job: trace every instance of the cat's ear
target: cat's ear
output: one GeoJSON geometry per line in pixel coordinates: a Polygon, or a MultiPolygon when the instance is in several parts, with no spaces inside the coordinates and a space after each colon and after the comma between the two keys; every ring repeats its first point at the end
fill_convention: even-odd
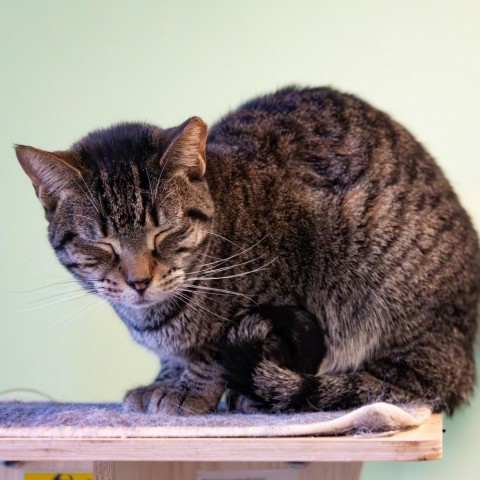
{"type": "Polygon", "coordinates": [[[206,155],[205,153],[208,128],[205,122],[200,117],[192,117],[175,130],[174,137],[160,161],[161,169],[172,176],[179,175],[185,175],[192,180],[201,180],[205,174],[206,166],[206,155]]]}
{"type": "Polygon", "coordinates": [[[15,149],[18,160],[23,169],[30,179],[32,183],[38,198],[43,206],[48,210],[52,209],[59,198],[81,178],[81,173],[79,169],[74,166],[74,158],[72,152],[47,152],[28,146],[16,145],[15,149]]]}

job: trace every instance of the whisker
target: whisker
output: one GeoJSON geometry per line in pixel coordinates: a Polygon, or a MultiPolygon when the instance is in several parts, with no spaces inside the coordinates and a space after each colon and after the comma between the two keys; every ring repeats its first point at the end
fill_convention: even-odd
{"type": "Polygon", "coordinates": [[[14,310],[16,309],[8,310],[15,313],[24,313],[38,310],[44,308],[50,307],[51,306],[76,300],[83,298],[91,294],[93,292],[85,292],[81,295],[80,295],[58,301],[48,303],[48,304],[36,306],[26,309],[22,309],[14,310]]]}
{"type": "Polygon", "coordinates": [[[102,199],[99,193],[97,193],[97,198],[99,202],[99,204],[98,204],[102,214],[105,218],[109,217],[105,214],[105,211],[103,207],[103,204],[102,199]]]}
{"type": "Polygon", "coordinates": [[[187,296],[180,292],[176,291],[175,294],[178,295],[185,300],[187,300],[191,302],[196,306],[200,308],[208,313],[228,322],[234,323],[233,321],[215,313],[211,311],[207,308],[201,305],[190,297],[187,296]]]}
{"type": "MultiPolygon", "coordinates": [[[[65,280],[67,281],[59,282],[31,289],[26,289],[19,291],[8,291],[8,293],[21,294],[31,293],[35,292],[44,293],[43,291],[48,288],[60,286],[61,285],[65,285],[75,283],[73,284],[78,284],[78,280],[65,280]],[[38,292],[41,291],[43,292],[38,292]]],[[[21,285],[19,286],[23,288],[21,285]]]]}
{"type": "Polygon", "coordinates": [[[203,286],[191,284],[185,284],[185,283],[180,286],[185,286],[189,288],[207,291],[215,292],[237,296],[240,296],[245,298],[251,301],[256,304],[255,300],[249,296],[241,293],[219,288],[203,286]]]}
{"type": "Polygon", "coordinates": [[[245,248],[241,246],[223,236],[214,232],[208,231],[207,232],[207,233],[217,237],[232,244],[233,245],[241,249],[245,248]]]}
{"type": "Polygon", "coordinates": [[[89,317],[89,328],[93,323],[97,322],[98,319],[100,315],[103,311],[107,303],[108,302],[105,302],[103,298],[101,298],[98,304],[100,308],[98,308],[95,317],[89,317]]]}
{"type": "Polygon", "coordinates": [[[62,324],[64,328],[65,327],[73,322],[82,316],[93,308],[99,305],[104,302],[102,300],[94,299],[92,302],[65,316],[59,320],[49,326],[45,331],[48,331],[62,324]],[[65,322],[68,320],[67,324],[65,322]]]}
{"type": "MultiPolygon", "coordinates": [[[[91,201],[92,199],[93,204],[97,206],[102,214],[104,214],[101,197],[100,196],[98,192],[96,192],[96,196],[94,195],[88,186],[83,177],[82,178],[83,182],[86,188],[90,195],[91,201]]],[[[99,213],[98,210],[97,213],[99,213]]]]}
{"type": "Polygon", "coordinates": [[[211,295],[223,296],[228,295],[223,293],[217,292],[202,292],[197,290],[193,290],[186,288],[182,288],[177,290],[180,292],[185,292],[194,294],[196,299],[196,297],[200,297],[209,301],[210,302],[217,302],[220,300],[216,299],[214,301],[211,297],[211,295]]]}
{"type": "Polygon", "coordinates": [[[28,276],[24,278],[24,280],[28,280],[42,272],[51,266],[56,260],[54,257],[53,259],[48,262],[40,268],[37,270],[30,273],[29,274],[28,276]]]}
{"type": "Polygon", "coordinates": [[[258,306],[257,302],[251,298],[245,295],[236,293],[237,292],[229,292],[227,293],[211,291],[210,290],[206,291],[199,291],[195,289],[185,288],[178,289],[183,292],[187,292],[195,294],[195,296],[200,296],[207,299],[212,300],[210,296],[211,295],[223,296],[224,297],[230,295],[238,295],[242,296],[246,298],[252,302],[257,306],[258,306]]]}
{"type": "MultiPolygon", "coordinates": [[[[178,290],[174,291],[172,291],[172,293],[173,297],[177,299],[178,301],[182,301],[185,303],[191,303],[196,306],[200,308],[200,307],[196,301],[190,296],[185,295],[181,292],[178,290]]],[[[199,313],[203,315],[201,311],[199,313]]]]}
{"type": "Polygon", "coordinates": [[[189,272],[187,273],[191,274],[200,273],[200,274],[205,273],[215,273],[235,268],[252,263],[262,258],[265,255],[261,255],[253,259],[240,263],[224,267],[204,270],[200,270],[189,272]]]}
{"type": "Polygon", "coordinates": [[[83,177],[81,177],[84,184],[87,190],[86,192],[79,183],[78,183],[76,179],[75,182],[77,185],[82,191],[89,200],[91,204],[94,208],[98,215],[100,215],[100,213],[97,207],[99,207],[98,206],[94,200],[94,198],[85,181],[83,177]]]}
{"type": "Polygon", "coordinates": [[[188,287],[186,288],[181,287],[183,288],[178,288],[178,291],[184,292],[195,293],[195,295],[199,295],[208,298],[208,295],[212,295],[225,296],[232,294],[230,293],[216,292],[214,291],[202,292],[196,289],[188,287]]]}
{"type": "Polygon", "coordinates": [[[172,195],[178,192],[175,191],[177,190],[174,190],[162,198],[162,200],[159,206],[162,206],[167,198],[168,198],[172,195]]]}
{"type": "MultiPolygon", "coordinates": [[[[173,292],[173,296],[177,301],[177,305],[179,304],[180,300],[181,300],[186,303],[186,302],[190,302],[194,305],[200,308],[202,307],[194,300],[190,297],[183,295],[178,291],[175,292],[173,292]]],[[[203,312],[196,310],[195,313],[197,315],[201,315],[202,318],[206,318],[206,314],[203,312]]]]}
{"type": "MultiPolygon", "coordinates": [[[[212,258],[219,260],[223,259],[221,258],[223,257],[212,256],[214,255],[209,255],[205,253],[201,253],[202,256],[212,258]]],[[[200,261],[202,260],[199,260],[199,257],[194,256],[192,256],[196,259],[200,261]]]]}
{"type": "Polygon", "coordinates": [[[146,174],[149,185],[150,196],[151,196],[153,200],[153,196],[154,198],[152,187],[150,176],[148,172],[148,170],[147,166],[144,166],[144,170],[146,174]]]}
{"type": "Polygon", "coordinates": [[[67,216],[77,218],[84,218],[90,221],[96,222],[98,220],[93,217],[91,217],[86,215],[76,214],[67,214],[67,216]]]}
{"type": "Polygon", "coordinates": [[[53,298],[59,297],[63,295],[68,295],[87,291],[88,293],[89,291],[90,290],[80,289],[74,289],[76,290],[65,291],[59,292],[61,293],[56,293],[40,299],[35,300],[29,303],[29,305],[34,305],[40,302],[52,299],[53,298]]]}
{"type": "Polygon", "coordinates": [[[155,193],[154,198],[156,199],[158,191],[158,189],[160,182],[161,179],[165,168],[167,164],[170,157],[167,157],[167,158],[163,166],[157,181],[155,189],[155,193]]]}
{"type": "Polygon", "coordinates": [[[279,257],[277,257],[263,265],[255,269],[250,271],[232,275],[216,277],[196,277],[192,278],[190,277],[186,277],[188,281],[203,280],[216,280],[234,278],[252,274],[257,272],[263,270],[275,261],[279,257]]]}
{"type": "Polygon", "coordinates": [[[207,263],[203,266],[215,265],[216,264],[220,265],[230,260],[246,253],[251,250],[257,246],[266,238],[267,238],[268,234],[267,234],[259,240],[259,241],[247,248],[230,256],[214,262],[207,263]]]}

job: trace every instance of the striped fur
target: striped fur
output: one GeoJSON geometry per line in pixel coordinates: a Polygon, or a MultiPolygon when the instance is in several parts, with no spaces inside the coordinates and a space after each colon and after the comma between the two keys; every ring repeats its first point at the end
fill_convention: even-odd
{"type": "Polygon", "coordinates": [[[226,385],[258,406],[276,411],[347,408],[375,401],[400,402],[419,400],[449,412],[470,398],[475,380],[473,349],[480,284],[480,257],[477,238],[469,219],[439,167],[413,136],[388,116],[356,98],[327,88],[301,89],[290,88],[250,101],[214,125],[206,139],[206,125],[196,117],[175,128],[165,130],[146,124],[123,124],[89,134],[66,152],[45,152],[29,147],[18,147],[17,154],[47,212],[50,240],[59,259],[85,287],[109,301],[130,330],[134,339],[160,355],[162,370],[152,385],[128,392],[125,405],[135,410],[193,413],[213,409],[226,385]]]}

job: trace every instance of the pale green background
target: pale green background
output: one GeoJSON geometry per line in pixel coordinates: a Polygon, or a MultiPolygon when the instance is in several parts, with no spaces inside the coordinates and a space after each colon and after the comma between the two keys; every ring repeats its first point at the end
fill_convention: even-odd
{"type": "MultiPolygon", "coordinates": [[[[305,85],[332,85],[359,95],[387,111],[411,129],[439,160],[478,227],[480,223],[480,155],[478,151],[480,98],[480,2],[428,0],[380,1],[149,1],[0,1],[1,104],[0,108],[1,194],[0,361],[0,390],[31,387],[60,400],[104,401],[120,399],[127,388],[151,380],[157,369],[156,359],[131,341],[124,327],[108,308],[91,297],[68,300],[83,295],[73,283],[54,285],[70,278],[56,264],[46,240],[44,218],[29,183],[16,162],[11,145],[16,142],[48,149],[62,149],[91,129],[122,120],[144,120],[170,127],[193,115],[200,115],[209,123],[251,96],[293,83],[305,85]]],[[[371,464],[366,466],[363,479],[388,478],[480,479],[480,402],[477,396],[472,405],[446,422],[445,460],[426,464],[371,464]]]]}

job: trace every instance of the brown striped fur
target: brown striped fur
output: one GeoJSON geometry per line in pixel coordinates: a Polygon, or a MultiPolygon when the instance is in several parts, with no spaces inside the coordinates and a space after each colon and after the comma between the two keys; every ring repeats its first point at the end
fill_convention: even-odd
{"type": "Polygon", "coordinates": [[[136,410],[190,413],[213,409],[227,384],[260,406],[272,410],[345,408],[379,400],[397,402],[416,400],[430,403],[435,409],[451,411],[471,396],[475,378],[473,349],[480,284],[480,257],[477,238],[469,219],[439,167],[413,136],[388,116],[352,96],[326,88],[303,89],[289,88],[247,103],[214,125],[206,139],[206,125],[196,117],[175,128],[164,130],[147,124],[124,124],[91,133],[66,152],[47,153],[30,147],[17,147],[18,156],[46,209],[51,242],[60,260],[84,286],[108,300],[131,331],[133,338],[160,355],[162,370],[153,385],[128,392],[125,405],[136,410]]]}

